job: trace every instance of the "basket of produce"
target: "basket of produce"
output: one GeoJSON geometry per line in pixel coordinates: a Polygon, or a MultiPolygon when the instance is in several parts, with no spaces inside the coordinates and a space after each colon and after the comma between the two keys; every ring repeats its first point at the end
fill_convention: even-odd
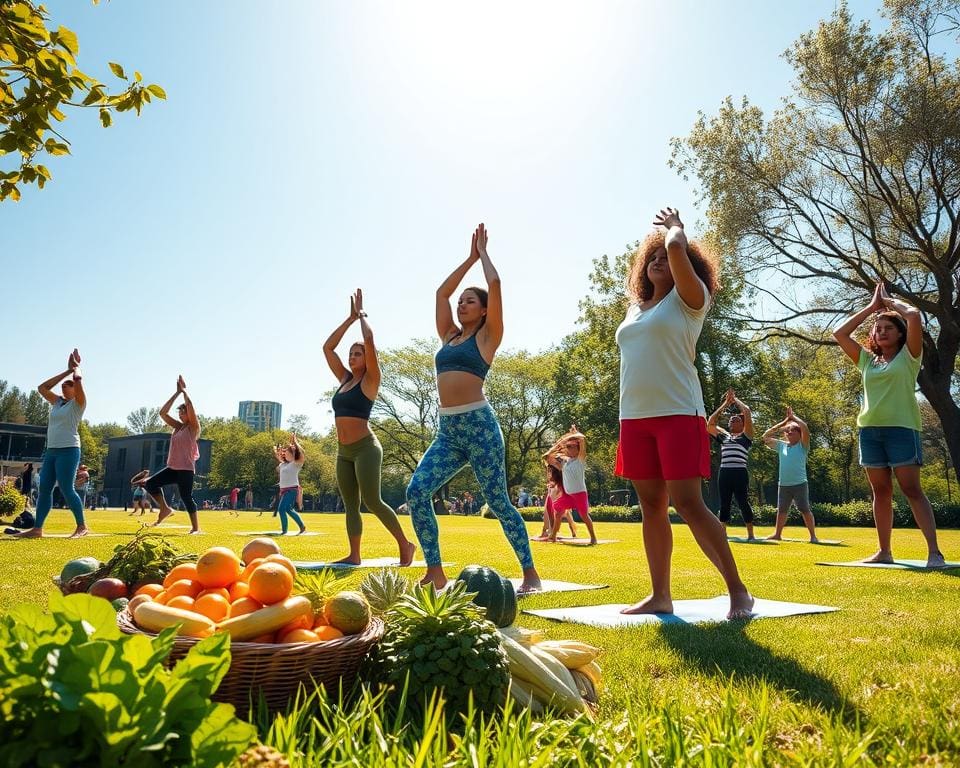
{"type": "Polygon", "coordinates": [[[384,633],[383,621],[372,616],[365,598],[359,592],[343,591],[327,594],[307,589],[304,594],[294,594],[296,568],[270,539],[255,539],[245,547],[242,559],[226,547],[214,547],[200,555],[196,563],[181,563],[166,574],[161,582],[142,586],[117,616],[118,627],[125,633],[154,636],[167,627],[177,627],[178,634],[167,662],[171,666],[201,639],[219,631],[231,634],[231,667],[212,698],[233,705],[243,712],[261,696],[271,711],[282,710],[296,694],[300,685],[315,682],[333,692],[341,685],[348,689],[357,677],[362,661],[384,633]]]}

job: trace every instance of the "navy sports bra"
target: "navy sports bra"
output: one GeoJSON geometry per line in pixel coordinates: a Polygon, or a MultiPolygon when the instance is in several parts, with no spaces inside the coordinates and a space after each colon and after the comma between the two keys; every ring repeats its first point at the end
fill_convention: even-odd
{"type": "Polygon", "coordinates": [[[456,371],[471,373],[484,380],[491,366],[483,358],[478,348],[475,333],[465,341],[457,345],[451,345],[448,341],[435,355],[436,373],[440,373],[456,371]]]}
{"type": "Polygon", "coordinates": [[[358,383],[347,391],[343,391],[343,387],[353,379],[349,379],[337,390],[332,399],[332,405],[335,417],[353,417],[368,420],[374,403],[362,391],[361,383],[358,383]]]}

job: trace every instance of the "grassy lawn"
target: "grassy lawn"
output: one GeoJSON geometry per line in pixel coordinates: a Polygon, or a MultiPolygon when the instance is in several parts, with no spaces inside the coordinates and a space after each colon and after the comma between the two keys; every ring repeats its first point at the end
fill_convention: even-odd
{"type": "MultiPolygon", "coordinates": [[[[643,755],[633,764],[774,765],[841,764],[843,754],[868,765],[960,765],[960,621],[960,571],[937,573],[817,567],[816,560],[853,560],[873,553],[877,542],[871,528],[819,529],[820,537],[844,541],[841,547],[818,547],[796,542],[770,546],[732,545],[746,583],[754,594],[765,598],[836,605],[839,613],[731,624],[600,629],[521,616],[520,625],[546,628],[551,638],[576,638],[603,647],[604,685],[596,738],[610,739],[622,756],[643,755]]],[[[542,595],[524,599],[523,607],[552,607],[637,600],[649,589],[639,524],[600,524],[597,533],[618,543],[589,548],[532,543],[537,566],[543,577],[610,584],[606,590],[542,595]]],[[[0,541],[0,612],[21,601],[43,602],[52,587],[49,580],[69,558],[90,554],[103,560],[139,526],[121,510],[90,513],[89,526],[108,537],[77,540],[0,541]]],[[[467,563],[485,563],[512,577],[519,575],[518,565],[495,520],[446,516],[440,520],[442,551],[452,577],[467,563]]],[[[674,599],[710,597],[723,592],[722,583],[683,526],[675,526],[674,599]]],[[[186,536],[184,530],[166,530],[184,550],[200,551],[217,543],[239,549],[244,541],[235,531],[276,529],[276,519],[241,511],[239,520],[222,512],[202,512],[205,536],[186,536]]],[[[343,516],[308,514],[305,522],[321,536],[281,539],[283,552],[294,559],[335,559],[347,553],[343,516]]],[[[394,555],[393,542],[373,517],[365,515],[365,555],[394,555]]],[[[920,532],[900,529],[893,536],[897,557],[925,558],[920,532]]],[[[960,558],[960,531],[942,531],[940,545],[950,560],[960,558]]],[[[68,511],[54,510],[48,532],[69,532],[73,526],[68,511]]],[[[185,514],[178,513],[170,522],[185,523],[185,514]]],[[[540,525],[527,524],[534,535],[540,525]]]]}

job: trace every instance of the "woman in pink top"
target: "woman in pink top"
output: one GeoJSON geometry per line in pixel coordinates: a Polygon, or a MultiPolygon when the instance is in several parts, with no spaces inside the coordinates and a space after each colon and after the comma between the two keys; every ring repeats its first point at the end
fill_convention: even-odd
{"type": "Polygon", "coordinates": [[[174,513],[164,498],[162,486],[176,484],[191,521],[191,534],[200,534],[196,505],[192,496],[196,461],[199,457],[198,439],[201,429],[193,404],[186,392],[186,387],[183,377],[178,376],[176,393],[160,408],[160,418],[174,429],[171,439],[166,467],[146,480],[145,489],[157,502],[160,508],[156,525],[174,513]],[[184,401],[178,408],[179,420],[171,417],[169,411],[177,397],[183,395],[184,401]]]}

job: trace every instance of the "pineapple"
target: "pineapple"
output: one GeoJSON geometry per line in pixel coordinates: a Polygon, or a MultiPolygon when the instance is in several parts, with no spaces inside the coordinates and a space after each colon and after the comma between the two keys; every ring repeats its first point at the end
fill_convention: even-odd
{"type": "Polygon", "coordinates": [[[290,768],[290,763],[281,753],[274,749],[263,744],[259,744],[251,747],[238,758],[237,764],[238,768],[290,768]]]}
{"type": "Polygon", "coordinates": [[[392,688],[395,700],[399,699],[407,685],[407,704],[415,715],[421,715],[434,692],[442,691],[448,716],[466,712],[468,699],[472,693],[475,709],[489,713],[503,706],[510,678],[508,661],[495,626],[483,618],[482,611],[468,598],[463,582],[458,583],[438,594],[432,585],[414,587],[412,593],[403,595],[386,613],[386,630],[372,661],[375,678],[392,688]]]}
{"type": "Polygon", "coordinates": [[[411,582],[394,569],[384,568],[367,575],[360,584],[360,590],[367,600],[374,614],[380,616],[384,615],[402,596],[411,592],[411,582]]]}

